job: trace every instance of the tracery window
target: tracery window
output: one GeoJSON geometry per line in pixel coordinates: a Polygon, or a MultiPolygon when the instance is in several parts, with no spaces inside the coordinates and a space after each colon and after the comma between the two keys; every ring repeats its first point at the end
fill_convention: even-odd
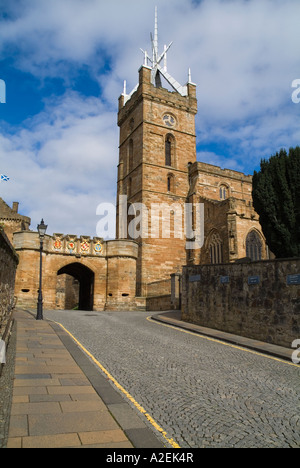
{"type": "Polygon", "coordinates": [[[216,232],[214,233],[213,233],[210,240],[209,247],[210,260],[211,264],[219,264],[223,262],[223,248],[221,239],[218,233],[216,232]]]}
{"type": "Polygon", "coordinates": [[[259,235],[256,231],[252,230],[247,236],[246,241],[246,256],[252,260],[253,261],[257,261],[262,259],[262,243],[259,235]]]}
{"type": "Polygon", "coordinates": [[[219,190],[220,196],[220,200],[224,200],[228,198],[228,190],[227,186],[223,185],[221,185],[219,190]]]}

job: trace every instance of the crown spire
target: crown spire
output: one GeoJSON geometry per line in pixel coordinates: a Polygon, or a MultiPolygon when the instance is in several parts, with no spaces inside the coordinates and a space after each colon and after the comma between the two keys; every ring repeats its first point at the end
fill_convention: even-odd
{"type": "Polygon", "coordinates": [[[167,71],[167,53],[173,43],[172,41],[168,46],[164,45],[164,50],[159,56],[158,35],[158,18],[157,7],[155,7],[155,18],[154,33],[154,37],[150,34],[151,38],[152,48],[152,60],[147,52],[141,49],[144,54],[144,66],[149,66],[150,61],[151,75],[151,81],[154,86],[158,87],[162,87],[161,80],[162,76],[169,84],[172,88],[183,96],[187,96],[187,86],[181,86],[167,71]],[[163,66],[160,64],[163,63],[163,66]]]}
{"type": "MultiPolygon", "coordinates": [[[[154,36],[150,33],[152,49],[152,55],[149,55],[146,50],[141,49],[144,55],[144,61],[143,66],[151,69],[151,83],[156,87],[162,87],[162,83],[161,78],[163,77],[169,84],[175,92],[177,92],[183,96],[188,96],[188,85],[183,86],[176,81],[167,71],[167,53],[174,42],[171,42],[168,46],[164,45],[164,50],[159,56],[158,31],[158,14],[157,7],[155,7],[155,13],[154,36]]],[[[126,85],[124,82],[123,98],[124,96],[124,105],[129,100],[133,93],[137,90],[139,85],[137,84],[130,94],[127,94],[126,89],[126,85]]],[[[191,73],[189,68],[188,77],[188,84],[192,83],[191,82],[191,73]]]]}

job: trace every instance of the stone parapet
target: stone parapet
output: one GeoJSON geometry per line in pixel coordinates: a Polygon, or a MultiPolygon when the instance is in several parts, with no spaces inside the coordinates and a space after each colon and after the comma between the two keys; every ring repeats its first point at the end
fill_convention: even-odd
{"type": "MultiPolygon", "coordinates": [[[[56,233],[52,236],[46,235],[44,241],[43,251],[47,253],[93,256],[106,256],[106,244],[102,238],[96,237],[92,238],[88,236],[80,236],[69,234],[65,235],[56,233]]],[[[20,232],[14,233],[14,245],[17,251],[26,249],[33,250],[40,250],[40,242],[38,233],[30,231],[24,231],[20,232]]]]}

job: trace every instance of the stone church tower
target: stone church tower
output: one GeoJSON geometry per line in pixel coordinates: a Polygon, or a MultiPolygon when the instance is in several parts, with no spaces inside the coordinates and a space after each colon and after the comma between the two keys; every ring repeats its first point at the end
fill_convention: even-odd
{"type": "Polygon", "coordinates": [[[139,250],[137,269],[137,296],[147,296],[147,284],[170,279],[170,275],[181,270],[182,265],[186,264],[186,243],[184,221],[184,208],[189,190],[189,166],[196,162],[195,116],[197,112],[196,87],[190,80],[182,87],[166,70],[166,53],[170,46],[159,56],[158,49],[157,18],[156,14],[154,39],[152,41],[152,58],[145,52],[145,61],[139,72],[139,84],[128,96],[124,85],[124,91],[119,100],[118,124],[120,128],[120,140],[117,197],[117,238],[133,238],[138,242],[139,250]]]}
{"type": "Polygon", "coordinates": [[[168,73],[166,56],[171,44],[159,55],[158,44],[157,10],[155,16],[155,31],[152,40],[152,52],[151,59],[146,51],[144,64],[139,71],[139,83],[130,94],[126,94],[126,83],[119,101],[118,124],[120,128],[120,136],[117,199],[117,239],[134,239],[138,244],[136,295],[146,297],[165,292],[163,282],[170,281],[170,276],[181,272],[183,265],[229,263],[244,258],[255,261],[269,258],[269,254],[257,215],[252,205],[252,176],[197,161],[196,150],[195,117],[197,113],[196,85],[191,82],[190,71],[187,84],[183,87],[168,73]],[[193,235],[202,225],[203,230],[200,234],[202,242],[193,242],[193,235]],[[193,207],[188,217],[188,206],[193,207]]]}

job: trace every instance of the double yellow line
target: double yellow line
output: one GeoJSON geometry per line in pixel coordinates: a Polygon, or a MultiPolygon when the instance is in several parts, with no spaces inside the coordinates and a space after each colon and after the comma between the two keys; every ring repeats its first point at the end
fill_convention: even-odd
{"type": "Polygon", "coordinates": [[[299,370],[299,365],[292,362],[269,355],[259,352],[237,345],[227,342],[220,340],[222,339],[213,338],[204,335],[200,333],[195,332],[186,330],[178,327],[174,325],[171,325],[153,320],[151,317],[147,317],[147,320],[157,324],[162,325],[166,327],[171,328],[180,332],[196,336],[202,339],[220,344],[246,352],[262,357],[276,361],[290,366],[297,367],[299,370]]]}
{"type": "Polygon", "coordinates": [[[167,434],[152,417],[127,391],[124,387],[117,382],[117,381],[91,353],[61,324],[57,322],[54,322],[62,328],[75,342],[91,359],[101,370],[114,385],[126,396],[142,415],[144,415],[149,422],[163,437],[173,448],[181,448],[174,439],[168,438],[167,434]]]}
{"type": "MultiPolygon", "coordinates": [[[[173,448],[180,448],[177,442],[167,436],[167,434],[152,417],[132,396],[107,370],[62,324],[54,322],[62,328],[75,342],[91,359],[101,370],[107,377],[126,397],[149,422],[163,437],[173,448]]],[[[193,335],[206,340],[214,342],[240,350],[266,358],[299,368],[299,366],[291,362],[285,361],[281,359],[261,353],[239,346],[228,343],[221,340],[212,338],[190,331],[160,322],[153,321],[150,316],[146,318],[153,323],[171,328],[180,332],[193,335]]]]}

